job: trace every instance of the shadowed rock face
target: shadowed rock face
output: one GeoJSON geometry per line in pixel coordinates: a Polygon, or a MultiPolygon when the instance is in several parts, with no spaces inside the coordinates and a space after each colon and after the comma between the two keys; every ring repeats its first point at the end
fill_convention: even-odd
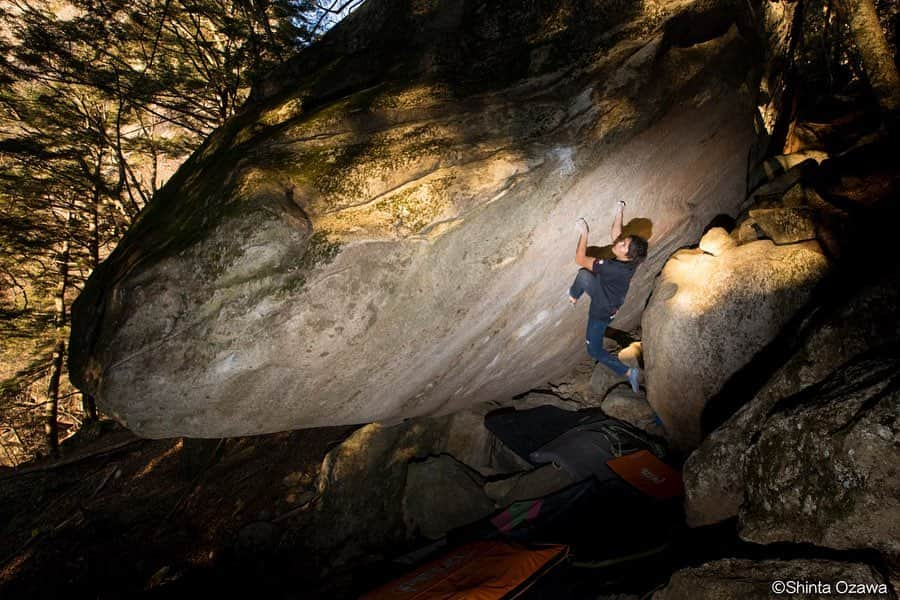
{"type": "Polygon", "coordinates": [[[271,76],[243,113],[215,132],[154,199],[108,261],[95,272],[74,308],[70,368],[73,380],[130,428],[144,436],[220,437],[450,412],[479,401],[514,395],[568,370],[582,355],[586,302],[573,311],[563,295],[575,273],[573,219],[584,214],[592,226],[591,243],[606,246],[616,199],[626,199],[631,232],[650,235],[651,255],[638,271],[616,327],[636,327],[654,277],[672,250],[693,243],[716,214],[735,213],[744,195],[748,149],[754,142],[750,43],[738,32],[745,4],[718,1],[558,3],[398,2],[372,0],[328,36],[324,43],[271,76]]]}
{"type": "MultiPolygon", "coordinates": [[[[769,415],[782,401],[823,380],[857,355],[876,346],[900,340],[900,320],[896,308],[900,303],[900,276],[896,272],[887,274],[876,282],[864,287],[847,299],[843,296],[832,294],[835,307],[826,312],[821,324],[812,319],[813,328],[797,352],[782,366],[753,399],[724,424],[713,432],[686,461],[683,472],[686,493],[685,510],[688,523],[693,527],[707,525],[737,516],[745,498],[747,462],[751,447],[768,425],[769,415]]],[[[796,449],[790,446],[791,460],[796,459],[796,449]]],[[[790,432],[790,443],[796,443],[796,433],[790,432]]]]}
{"type": "Polygon", "coordinates": [[[858,597],[875,597],[879,593],[889,596],[890,585],[880,573],[867,564],[817,559],[770,560],[724,559],[706,563],[697,567],[683,569],[675,573],[665,587],[652,595],[653,600],[717,600],[726,598],[765,599],[781,594],[786,589],[790,595],[824,597],[832,594],[847,594],[847,590],[872,590],[871,596],[860,592],[858,597]],[[853,582],[854,587],[847,586],[847,582],[853,582]],[[790,587],[779,587],[786,582],[790,587]]]}
{"type": "Polygon", "coordinates": [[[900,374],[900,346],[892,345],[875,349],[844,366],[821,383],[783,401],[772,410],[761,433],[748,450],[745,465],[745,499],[739,514],[740,534],[743,539],[764,544],[780,541],[803,542],[841,550],[871,548],[880,552],[894,565],[900,558],[900,484],[897,479],[897,468],[900,463],[900,374]]]}

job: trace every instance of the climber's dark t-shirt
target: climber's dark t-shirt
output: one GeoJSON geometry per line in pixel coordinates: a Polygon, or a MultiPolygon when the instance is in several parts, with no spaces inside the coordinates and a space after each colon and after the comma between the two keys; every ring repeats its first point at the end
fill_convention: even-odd
{"type": "Polygon", "coordinates": [[[595,289],[592,298],[589,313],[591,319],[606,320],[617,311],[624,301],[630,282],[635,270],[635,265],[631,262],[625,262],[614,259],[602,260],[598,259],[593,262],[592,271],[595,276],[595,289]]]}

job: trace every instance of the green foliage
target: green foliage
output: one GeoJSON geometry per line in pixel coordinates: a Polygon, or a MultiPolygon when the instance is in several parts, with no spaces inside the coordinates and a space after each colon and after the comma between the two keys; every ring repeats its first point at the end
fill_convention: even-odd
{"type": "MultiPolygon", "coordinates": [[[[802,37],[795,58],[801,89],[801,94],[804,98],[823,97],[846,93],[866,79],[865,72],[847,19],[842,16],[840,6],[836,0],[807,0],[803,5],[802,37]]],[[[897,64],[900,59],[896,37],[898,24],[900,20],[900,5],[890,0],[874,0],[880,23],[897,64]]]]}
{"type": "Polygon", "coordinates": [[[861,67],[856,56],[849,27],[845,21],[840,18],[832,0],[814,0],[804,4],[802,40],[795,60],[801,79],[809,89],[832,93],[842,90],[859,77],[861,67]]]}
{"type": "MultiPolygon", "coordinates": [[[[318,37],[323,20],[333,13],[311,0],[9,0],[0,4],[0,145],[0,362],[0,443],[6,443],[11,426],[16,432],[19,456],[33,457],[35,410],[11,411],[10,407],[41,406],[45,401],[32,402],[46,387],[52,349],[67,329],[68,307],[91,272],[111,250],[179,163],[201,144],[205,136],[239,110],[256,79],[318,37]]],[[[62,397],[71,394],[71,387],[63,380],[62,397]]]]}

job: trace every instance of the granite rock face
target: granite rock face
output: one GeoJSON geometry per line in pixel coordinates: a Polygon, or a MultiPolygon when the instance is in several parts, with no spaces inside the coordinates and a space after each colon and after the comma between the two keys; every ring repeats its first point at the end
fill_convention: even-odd
{"type": "Polygon", "coordinates": [[[881,279],[864,286],[847,300],[837,298],[833,307],[822,310],[817,322],[810,322],[810,332],[785,364],[780,367],[753,399],[710,435],[685,463],[683,473],[686,497],[685,510],[688,523],[693,526],[707,525],[737,516],[745,497],[745,471],[748,467],[747,455],[753,441],[766,426],[769,414],[781,401],[820,382],[856,356],[876,346],[900,339],[900,279],[897,274],[886,273],[881,279]]]}
{"type": "Polygon", "coordinates": [[[671,252],[693,242],[716,214],[735,213],[744,196],[748,148],[755,142],[750,16],[747,4],[722,0],[636,3],[405,2],[388,0],[365,5],[308,52],[270,77],[244,111],[214,133],[156,196],[110,258],[93,275],[73,309],[71,379],[107,412],[144,437],[219,437],[449,413],[480,401],[513,396],[563,374],[584,354],[582,338],[587,302],[573,310],[563,297],[575,273],[573,219],[586,215],[593,228],[591,243],[605,246],[617,199],[628,199],[627,231],[650,236],[651,256],[636,274],[616,327],[635,328],[652,282],[671,252]]]}
{"type": "Polygon", "coordinates": [[[466,411],[447,416],[415,419],[392,426],[370,424],[358,429],[325,456],[316,485],[319,497],[315,513],[316,521],[306,542],[309,549],[333,565],[358,559],[362,556],[378,556],[387,548],[406,543],[420,535],[440,536],[442,527],[450,528],[483,515],[479,511],[492,511],[494,504],[484,493],[482,476],[518,472],[531,466],[508,449],[483,426],[483,414],[488,409],[480,406],[477,415],[466,411]],[[434,489],[439,485],[444,492],[435,494],[434,489]]]}
{"type": "Polygon", "coordinates": [[[828,271],[828,263],[816,242],[778,246],[767,240],[760,240],[723,250],[719,256],[711,256],[698,249],[678,251],[666,264],[643,315],[643,344],[649,402],[662,421],[670,440],[682,449],[696,448],[703,439],[702,416],[707,403],[729,378],[743,367],[768,344],[807,302],[814,287],[828,271]]]}
{"type": "Polygon", "coordinates": [[[431,539],[439,539],[451,530],[475,521],[495,511],[494,501],[485,494],[484,487],[485,481],[478,473],[449,455],[440,455],[421,462],[410,463],[407,469],[406,486],[402,501],[404,520],[407,530],[431,539]]]}
{"type": "Polygon", "coordinates": [[[879,551],[895,564],[900,560],[900,446],[900,346],[878,348],[838,370],[823,382],[787,399],[777,407],[746,456],[746,493],[739,517],[741,538],[759,543],[804,542],[839,550],[872,549],[879,551]]]}

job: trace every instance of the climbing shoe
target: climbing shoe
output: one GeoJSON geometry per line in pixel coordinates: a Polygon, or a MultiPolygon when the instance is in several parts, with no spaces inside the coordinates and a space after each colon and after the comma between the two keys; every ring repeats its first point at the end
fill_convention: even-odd
{"type": "Polygon", "coordinates": [[[636,367],[632,367],[628,372],[628,380],[632,390],[637,394],[640,390],[638,380],[639,382],[639,369],[636,367]]]}

